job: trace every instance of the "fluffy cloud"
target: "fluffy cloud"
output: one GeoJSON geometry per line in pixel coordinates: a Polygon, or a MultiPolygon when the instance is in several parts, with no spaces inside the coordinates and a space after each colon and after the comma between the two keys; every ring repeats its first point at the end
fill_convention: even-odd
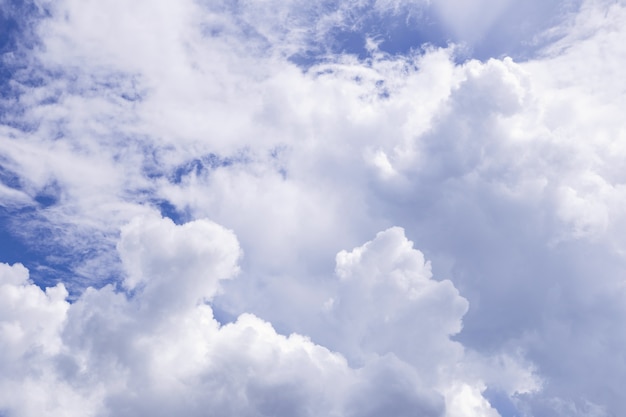
{"type": "Polygon", "coordinates": [[[200,220],[177,227],[171,220],[137,218],[122,229],[121,238],[118,247],[123,265],[128,273],[123,282],[124,287],[128,290],[141,292],[141,300],[146,303],[145,308],[152,312],[156,309],[165,314],[175,313],[178,306],[192,306],[196,303],[212,299],[218,290],[219,279],[232,277],[237,271],[236,263],[239,255],[239,247],[235,236],[214,223],[200,220]]]}
{"type": "Polygon", "coordinates": [[[55,403],[62,408],[67,405],[68,412],[82,400],[62,381],[55,379],[53,358],[61,352],[64,345],[60,336],[70,305],[66,302],[67,292],[62,284],[43,291],[28,281],[28,272],[20,263],[12,266],[0,263],[0,297],[2,301],[0,309],[0,344],[3,353],[0,359],[0,367],[3,376],[0,380],[0,410],[18,410],[25,415],[35,415],[55,403]]]}
{"type": "Polygon", "coordinates": [[[462,347],[448,337],[459,331],[460,319],[468,305],[449,281],[433,282],[429,266],[397,227],[381,233],[374,240],[351,251],[337,254],[337,269],[340,280],[350,282],[337,295],[337,302],[328,309],[342,327],[334,344],[349,353],[358,347],[362,353],[358,366],[350,365],[344,356],[297,334],[279,335],[269,323],[251,314],[242,314],[233,322],[223,325],[215,320],[210,304],[220,280],[233,278],[240,251],[233,233],[205,219],[177,226],[168,219],[137,218],[124,228],[118,248],[127,274],[124,293],[109,285],[98,289],[88,288],[72,305],[65,301],[67,294],[62,284],[44,291],[30,282],[25,267],[2,265],[0,333],[3,351],[2,393],[0,408],[11,416],[52,415],[123,415],[184,413],[188,415],[223,414],[252,415],[380,415],[386,413],[427,416],[498,415],[480,394],[485,384],[476,376],[458,374],[463,361],[462,347]],[[412,333],[404,336],[407,321],[411,321],[412,333]],[[374,298],[372,291],[388,294],[385,298],[374,298]],[[380,333],[386,327],[389,338],[380,333]],[[401,302],[394,306],[392,298],[401,302]]]}
{"type": "Polygon", "coordinates": [[[402,229],[392,228],[377,235],[376,239],[350,252],[342,251],[337,256],[337,274],[341,282],[341,289],[337,298],[330,299],[327,305],[329,310],[336,320],[338,328],[334,333],[342,335],[339,342],[357,343],[345,349],[356,350],[355,356],[362,352],[375,352],[382,354],[393,352],[403,359],[411,362],[422,361],[420,368],[425,375],[426,362],[439,355],[455,357],[455,344],[448,341],[449,336],[456,334],[461,330],[461,319],[467,310],[467,301],[461,297],[450,281],[439,282],[432,280],[430,263],[425,261],[422,253],[412,248],[412,243],[406,239],[402,229]]]}

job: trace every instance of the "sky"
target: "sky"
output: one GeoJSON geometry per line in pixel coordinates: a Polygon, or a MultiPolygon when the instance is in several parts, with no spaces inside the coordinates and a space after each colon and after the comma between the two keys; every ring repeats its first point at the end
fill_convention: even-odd
{"type": "Polygon", "coordinates": [[[0,417],[113,416],[545,417],[610,417],[626,415],[626,223],[626,78],[626,0],[179,0],[0,0],[0,417]]]}

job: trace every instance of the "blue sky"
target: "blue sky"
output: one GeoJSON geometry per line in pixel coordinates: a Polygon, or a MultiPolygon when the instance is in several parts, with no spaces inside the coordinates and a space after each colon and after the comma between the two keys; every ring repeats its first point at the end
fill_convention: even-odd
{"type": "Polygon", "coordinates": [[[236,415],[241,416],[614,416],[626,413],[621,387],[626,379],[624,323],[626,254],[624,84],[626,3],[609,0],[515,2],[511,0],[245,1],[0,1],[0,416],[236,415]]]}

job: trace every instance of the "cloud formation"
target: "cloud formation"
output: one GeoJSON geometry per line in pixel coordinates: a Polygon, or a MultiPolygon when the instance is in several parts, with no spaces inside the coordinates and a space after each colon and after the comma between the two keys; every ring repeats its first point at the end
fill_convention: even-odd
{"type": "Polygon", "coordinates": [[[167,414],[276,415],[610,416],[623,414],[626,406],[618,389],[626,377],[622,364],[624,307],[624,137],[623,24],[626,7],[622,1],[532,2],[526,7],[552,11],[553,20],[522,13],[514,3],[466,2],[467,14],[453,2],[209,2],[76,2],[37,2],[22,17],[13,50],[1,56],[10,73],[2,79],[0,169],[3,229],[43,255],[25,267],[3,265],[0,310],[1,366],[0,413],[19,416],[56,414],[107,415],[167,414]],[[373,22],[429,23],[436,12],[459,45],[438,46],[436,34],[397,55],[383,48],[386,32],[372,32],[373,22]],[[514,15],[527,23],[525,61],[500,56],[495,45],[490,60],[464,59],[470,49],[490,48],[514,15]],[[342,49],[355,33],[361,54],[342,49]]]}
{"type": "Polygon", "coordinates": [[[340,280],[349,280],[329,310],[340,327],[335,344],[350,355],[358,348],[358,366],[350,365],[346,357],[295,333],[288,336],[278,334],[271,324],[249,313],[241,314],[233,323],[221,324],[215,320],[210,302],[218,292],[219,281],[236,275],[240,248],[232,232],[203,219],[176,227],[168,218],[137,218],[123,229],[118,249],[125,268],[124,292],[110,285],[97,289],[89,288],[71,305],[65,300],[67,292],[62,284],[43,290],[30,282],[24,266],[2,264],[1,311],[3,360],[1,408],[11,415],[23,416],[70,415],[168,415],[175,412],[190,415],[306,415],[377,416],[382,414],[431,416],[498,415],[481,395],[484,383],[475,375],[462,375],[457,368],[463,363],[463,348],[448,336],[458,332],[467,304],[449,281],[432,281],[429,266],[397,227],[381,233],[372,241],[349,252],[338,253],[337,271],[340,280]],[[414,334],[404,334],[406,321],[411,321],[414,334]],[[388,293],[384,298],[373,297],[372,290],[388,293]],[[393,306],[393,299],[404,300],[405,305],[393,306]]]}

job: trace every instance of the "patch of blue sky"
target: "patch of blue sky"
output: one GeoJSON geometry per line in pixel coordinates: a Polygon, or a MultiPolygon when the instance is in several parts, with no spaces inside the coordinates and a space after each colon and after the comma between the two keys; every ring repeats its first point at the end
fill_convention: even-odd
{"type": "Polygon", "coordinates": [[[11,210],[1,205],[0,206],[0,262],[12,264],[17,262],[26,263],[33,259],[34,255],[27,245],[20,239],[10,232],[11,225],[10,222],[15,213],[11,210]]]}
{"type": "Polygon", "coordinates": [[[488,388],[483,392],[483,396],[488,400],[492,407],[497,410],[501,417],[522,417],[523,414],[517,408],[513,402],[505,392],[488,388]]]}
{"type": "Polygon", "coordinates": [[[34,1],[24,0],[4,0],[0,9],[0,53],[5,53],[14,51],[25,44],[32,44],[34,37],[30,36],[29,23],[32,19],[45,15],[45,8],[37,5],[34,1]]]}
{"type": "MultiPolygon", "coordinates": [[[[12,264],[19,262],[26,263],[30,260],[33,260],[33,255],[28,246],[11,231],[12,226],[12,220],[14,220],[18,211],[22,211],[24,208],[17,208],[6,205],[0,200],[0,262],[12,264]]],[[[22,190],[22,185],[19,176],[15,173],[3,166],[1,159],[0,162],[0,182],[5,186],[11,189],[18,190],[22,190]]]]}
{"type": "Polygon", "coordinates": [[[532,58],[548,43],[554,40],[546,36],[547,30],[558,24],[570,13],[574,12],[579,8],[581,1],[546,0],[545,2],[509,2],[500,14],[492,21],[488,21],[475,25],[479,28],[472,35],[474,39],[466,39],[443,21],[433,7],[407,8],[390,11],[379,11],[370,5],[355,11],[350,21],[343,22],[330,30],[318,42],[312,42],[306,50],[294,54],[290,60],[300,66],[306,68],[325,61],[334,55],[349,54],[357,57],[362,60],[371,58],[371,51],[366,47],[368,38],[377,42],[378,51],[393,55],[405,55],[422,51],[426,46],[443,47],[453,44],[459,46],[454,57],[458,64],[470,59],[485,60],[507,56],[519,61],[532,58]]]}
{"type": "Polygon", "coordinates": [[[234,314],[226,309],[220,307],[219,303],[211,303],[211,305],[213,312],[214,319],[222,325],[224,325],[236,322],[238,315],[234,314]]]}
{"type": "Polygon", "coordinates": [[[576,12],[582,4],[582,0],[546,0],[542,2],[530,2],[512,1],[508,2],[506,10],[487,29],[481,38],[471,46],[470,57],[482,60],[510,56],[518,62],[533,58],[544,47],[555,40],[552,36],[559,36],[558,32],[548,36],[548,30],[552,27],[559,25],[568,15],[576,12]]]}
{"type": "Polygon", "coordinates": [[[407,54],[413,51],[419,51],[426,45],[430,45],[440,47],[444,47],[450,42],[440,24],[432,16],[424,15],[419,18],[412,18],[398,19],[394,17],[388,17],[376,23],[372,26],[382,37],[378,46],[379,50],[393,55],[400,54],[407,54]]]}
{"type": "Polygon", "coordinates": [[[49,15],[49,13],[45,6],[37,3],[31,0],[4,0],[0,9],[0,88],[2,88],[6,82],[12,78],[12,74],[15,66],[20,65],[19,60],[13,59],[15,54],[19,55],[21,50],[31,48],[38,43],[38,39],[32,29],[34,28],[33,21],[49,15]]]}
{"type": "Polygon", "coordinates": [[[42,189],[35,195],[34,199],[39,205],[39,207],[44,209],[52,206],[58,203],[60,199],[61,193],[61,189],[57,182],[53,181],[47,185],[42,189]]]}
{"type": "Polygon", "coordinates": [[[204,175],[213,170],[220,168],[232,166],[236,163],[245,163],[249,161],[244,155],[240,155],[233,157],[223,157],[213,153],[212,153],[196,158],[194,158],[179,165],[168,175],[170,181],[175,184],[180,184],[187,178],[191,176],[199,176],[204,175]]]}
{"type": "MultiPolygon", "coordinates": [[[[0,124],[2,124],[23,132],[34,132],[39,126],[36,120],[24,117],[28,109],[19,99],[25,91],[46,85],[51,78],[59,76],[59,74],[29,65],[26,60],[14,57],[10,59],[3,57],[0,60],[0,72],[4,71],[0,76],[0,124]]],[[[58,91],[52,93],[42,97],[37,104],[54,104],[59,98],[62,92],[58,91]]]]}
{"type": "Polygon", "coordinates": [[[5,11],[0,11],[0,53],[5,53],[14,50],[16,46],[16,41],[15,36],[19,31],[19,27],[18,22],[15,17],[9,14],[5,11]]]}
{"type": "Polygon", "coordinates": [[[153,180],[166,176],[167,174],[162,166],[162,163],[160,159],[160,154],[161,150],[152,146],[146,142],[138,141],[141,147],[142,162],[141,171],[146,178],[153,180]]]}
{"type": "Polygon", "coordinates": [[[43,288],[54,285],[59,282],[71,282],[74,275],[72,271],[73,262],[68,259],[68,252],[63,248],[56,245],[47,245],[46,241],[51,241],[50,235],[54,231],[38,228],[35,233],[29,233],[28,242],[25,237],[18,229],[25,218],[31,218],[36,212],[38,208],[32,207],[13,209],[0,205],[0,262],[10,264],[20,263],[29,269],[31,280],[37,285],[43,288]]]}
{"type": "MultiPolygon", "coordinates": [[[[75,267],[85,260],[95,256],[95,253],[81,252],[60,244],[56,235],[59,231],[45,220],[45,210],[52,208],[59,202],[61,190],[57,183],[53,182],[38,191],[33,198],[35,204],[27,205],[15,205],[0,201],[0,262],[10,264],[21,263],[29,269],[31,280],[37,285],[43,288],[55,285],[59,282],[67,283],[71,293],[77,295],[82,291],[81,284],[74,271],[75,267]]],[[[7,168],[0,159],[0,181],[5,187],[18,191],[24,191],[24,184],[19,175],[7,168]]],[[[111,277],[102,280],[102,285],[112,281],[111,277]]]]}
{"type": "Polygon", "coordinates": [[[185,210],[180,209],[174,205],[169,201],[165,199],[154,199],[149,202],[158,209],[162,217],[171,219],[175,224],[180,225],[192,220],[192,216],[185,210]]]}
{"type": "Polygon", "coordinates": [[[0,182],[6,186],[13,189],[20,190],[22,189],[21,181],[18,175],[14,172],[7,168],[3,166],[3,162],[0,157],[0,182]]]}
{"type": "Polygon", "coordinates": [[[444,47],[449,43],[444,30],[434,17],[423,13],[417,14],[388,12],[383,14],[372,11],[364,11],[356,16],[354,21],[331,29],[323,40],[316,43],[311,43],[308,49],[291,57],[291,61],[299,65],[307,67],[322,62],[327,59],[328,55],[347,54],[353,55],[362,60],[372,58],[372,51],[367,46],[368,40],[374,41],[378,47],[378,51],[392,55],[404,55],[422,51],[426,45],[444,47]]]}
{"type": "Polygon", "coordinates": [[[25,109],[18,106],[12,106],[11,102],[0,102],[0,124],[4,125],[23,132],[34,132],[38,128],[39,124],[35,121],[31,120],[27,120],[22,117],[25,113],[25,109]]]}

